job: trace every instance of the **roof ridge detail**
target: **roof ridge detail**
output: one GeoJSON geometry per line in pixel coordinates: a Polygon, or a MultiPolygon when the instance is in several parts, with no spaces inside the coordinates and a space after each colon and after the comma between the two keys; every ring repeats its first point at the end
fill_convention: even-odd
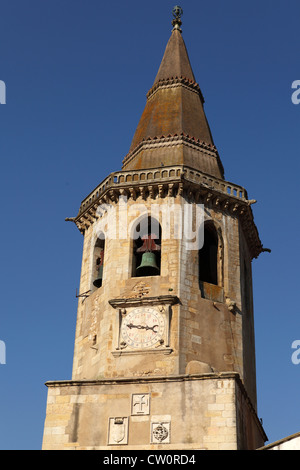
{"type": "Polygon", "coordinates": [[[165,144],[167,145],[173,142],[185,142],[188,144],[192,144],[204,150],[207,150],[215,153],[220,162],[222,166],[216,145],[208,143],[202,140],[198,139],[183,132],[179,134],[172,134],[157,136],[151,136],[144,138],[131,150],[127,153],[123,160],[123,165],[127,164],[142,147],[143,145],[152,143],[164,145],[165,144]]]}
{"type": "Polygon", "coordinates": [[[155,92],[155,91],[161,87],[166,87],[178,84],[184,85],[199,93],[201,99],[202,105],[205,101],[199,85],[197,82],[191,79],[184,76],[177,76],[173,77],[172,75],[172,77],[160,79],[156,82],[153,85],[146,95],[148,100],[155,92]]]}

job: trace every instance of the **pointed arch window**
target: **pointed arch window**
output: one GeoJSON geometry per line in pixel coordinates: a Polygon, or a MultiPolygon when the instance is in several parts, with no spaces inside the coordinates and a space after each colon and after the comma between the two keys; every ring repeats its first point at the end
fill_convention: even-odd
{"type": "Polygon", "coordinates": [[[133,277],[152,276],[156,276],[160,275],[161,259],[161,227],[158,221],[152,217],[146,217],[137,223],[134,230],[132,274],[133,277]]]}
{"type": "Polygon", "coordinates": [[[223,244],[221,231],[217,229],[212,221],[207,221],[204,225],[204,242],[203,246],[199,251],[199,285],[201,292],[203,298],[223,302],[224,300],[223,285],[223,244]]]}
{"type": "Polygon", "coordinates": [[[103,278],[104,257],[105,247],[105,239],[103,234],[101,234],[99,238],[97,240],[94,247],[93,260],[93,271],[92,269],[93,285],[94,287],[98,288],[102,286],[103,278]]]}

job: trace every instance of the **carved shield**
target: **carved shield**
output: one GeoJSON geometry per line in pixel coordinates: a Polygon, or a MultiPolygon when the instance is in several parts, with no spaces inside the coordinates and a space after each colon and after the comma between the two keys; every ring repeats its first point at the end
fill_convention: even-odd
{"type": "Polygon", "coordinates": [[[124,418],[115,418],[111,431],[111,438],[112,438],[114,442],[119,443],[123,441],[125,437],[126,433],[126,427],[124,418]]]}

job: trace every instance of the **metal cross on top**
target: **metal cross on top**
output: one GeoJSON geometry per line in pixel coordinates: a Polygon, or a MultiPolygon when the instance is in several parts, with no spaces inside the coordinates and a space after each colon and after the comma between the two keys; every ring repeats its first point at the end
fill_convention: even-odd
{"type": "Polygon", "coordinates": [[[176,5],[176,7],[175,5],[172,11],[172,15],[173,13],[174,18],[181,18],[183,15],[183,10],[180,6],[176,5]]]}
{"type": "Polygon", "coordinates": [[[183,11],[181,7],[177,5],[176,7],[175,5],[172,11],[172,12],[174,19],[172,20],[173,30],[178,29],[181,33],[181,31],[180,27],[182,23],[181,18],[183,14],[183,11]]]}

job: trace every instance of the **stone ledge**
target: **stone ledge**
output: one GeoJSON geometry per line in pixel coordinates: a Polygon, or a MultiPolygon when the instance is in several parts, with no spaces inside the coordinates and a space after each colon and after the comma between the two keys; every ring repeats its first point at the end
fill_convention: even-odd
{"type": "Polygon", "coordinates": [[[179,297],[172,295],[160,295],[162,296],[148,297],[129,298],[113,299],[109,300],[109,304],[114,308],[120,308],[131,307],[139,305],[163,305],[167,304],[172,305],[179,303],[179,297]]]}
{"type": "Polygon", "coordinates": [[[111,352],[111,353],[114,357],[118,357],[132,355],[153,355],[151,354],[169,355],[173,352],[173,348],[165,347],[166,348],[160,347],[162,348],[152,349],[146,349],[126,350],[116,350],[111,352]]]}
{"type": "Polygon", "coordinates": [[[168,382],[200,380],[209,380],[214,379],[218,380],[227,379],[234,379],[238,382],[244,387],[240,379],[239,373],[235,372],[222,372],[220,373],[190,374],[185,374],[165,376],[137,377],[130,377],[112,378],[89,380],[90,379],[80,380],[68,380],[48,381],[44,384],[48,387],[73,386],[80,386],[103,385],[119,384],[119,385],[131,383],[163,382],[168,382]]]}

